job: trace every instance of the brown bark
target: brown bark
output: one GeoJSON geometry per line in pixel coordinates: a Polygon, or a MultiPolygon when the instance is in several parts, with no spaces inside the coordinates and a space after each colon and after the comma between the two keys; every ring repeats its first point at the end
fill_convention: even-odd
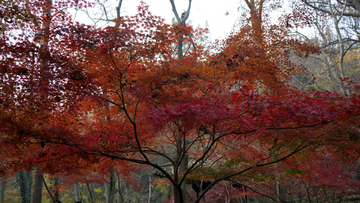
{"type": "Polygon", "coordinates": [[[43,175],[39,166],[35,171],[34,180],[33,190],[31,203],[41,203],[42,201],[42,195],[43,179],[43,175]]]}
{"type": "Polygon", "coordinates": [[[245,0],[245,2],[250,11],[250,19],[249,19],[252,25],[254,32],[255,39],[260,42],[262,39],[263,32],[262,29],[262,18],[263,6],[265,2],[265,0],[261,0],[257,1],[253,0],[245,0]]]}

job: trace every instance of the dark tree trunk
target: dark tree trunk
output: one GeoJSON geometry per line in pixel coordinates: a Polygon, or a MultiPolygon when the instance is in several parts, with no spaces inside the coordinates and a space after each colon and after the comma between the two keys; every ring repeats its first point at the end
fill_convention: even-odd
{"type": "Polygon", "coordinates": [[[5,192],[4,194],[5,190],[5,188],[6,180],[5,182],[3,177],[0,177],[0,203],[3,203],[4,201],[5,196],[4,198],[5,192]]]}
{"type": "Polygon", "coordinates": [[[24,203],[30,203],[31,199],[31,195],[32,179],[32,175],[31,171],[26,172],[22,171],[19,171],[18,174],[18,183],[20,187],[20,192],[21,202],[24,203]]]}
{"type": "Polygon", "coordinates": [[[41,203],[42,201],[42,195],[43,179],[43,175],[41,171],[40,167],[35,169],[34,181],[32,197],[31,203],[41,203]]]}
{"type": "MultiPolygon", "coordinates": [[[[56,192],[54,194],[54,198],[55,200],[59,200],[60,199],[60,195],[58,190],[56,188],[56,192]]],[[[59,186],[59,179],[58,178],[54,178],[54,186],[55,188],[58,184],[59,186]]]]}

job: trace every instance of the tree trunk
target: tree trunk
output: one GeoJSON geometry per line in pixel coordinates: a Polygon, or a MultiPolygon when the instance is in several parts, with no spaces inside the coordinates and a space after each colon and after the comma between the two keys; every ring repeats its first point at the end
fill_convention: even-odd
{"type": "MultiPolygon", "coordinates": [[[[339,67],[341,71],[338,74],[334,64],[331,58],[328,54],[325,54],[325,63],[328,67],[329,71],[329,80],[333,83],[334,83],[332,91],[337,92],[339,91],[345,94],[346,92],[340,79],[340,77],[345,77],[345,76],[341,74],[343,67],[343,60],[344,54],[343,41],[341,36],[342,35],[337,33],[340,45],[339,63],[339,67]]],[[[321,26],[319,26],[318,20],[318,16],[316,16],[316,28],[323,41],[323,45],[327,47],[330,42],[329,42],[326,35],[321,26]]],[[[336,21],[337,17],[335,17],[334,22],[335,27],[338,32],[338,22],[336,21]]]]}
{"type": "MultiPolygon", "coordinates": [[[[176,154],[177,152],[176,159],[178,163],[179,164],[177,164],[173,166],[174,178],[175,182],[179,184],[182,178],[180,174],[183,172],[187,171],[188,167],[188,156],[186,155],[185,154],[180,162],[181,157],[184,152],[184,147],[186,140],[184,139],[179,139],[177,142],[176,147],[177,149],[176,154]]],[[[183,181],[179,188],[174,185],[173,186],[173,195],[175,202],[176,203],[181,203],[185,202],[186,198],[186,181],[183,181]]]]}
{"type": "Polygon", "coordinates": [[[115,194],[115,181],[114,172],[112,169],[111,173],[109,183],[105,183],[106,197],[106,203],[113,203],[115,194]]]}
{"type": "Polygon", "coordinates": [[[4,181],[4,177],[0,176],[0,203],[3,203],[4,201],[4,194],[6,181],[4,181]]]}
{"type": "Polygon", "coordinates": [[[227,194],[226,203],[230,203],[231,201],[231,183],[229,180],[229,184],[226,184],[226,182],[224,182],[226,193],[227,194]]]}
{"type": "MultiPolygon", "coordinates": [[[[59,200],[60,199],[60,195],[58,189],[56,189],[56,192],[54,194],[54,198],[55,200],[59,200]]],[[[58,178],[54,178],[54,186],[55,188],[58,184],[59,186],[59,179],[58,178]]]]}
{"type": "MultiPolygon", "coordinates": [[[[180,17],[178,13],[175,5],[174,0],[169,0],[171,4],[172,8],[172,10],[178,23],[182,25],[186,25],[186,20],[188,19],[190,12],[192,1],[193,0],[189,0],[188,8],[187,11],[183,12],[181,16],[180,17]]],[[[175,202],[176,203],[181,203],[186,201],[186,181],[184,181],[181,185],[180,189],[174,186],[173,184],[173,194],[175,202]]],[[[181,162],[179,168],[174,168],[174,176],[178,176],[179,172],[185,172],[188,168],[188,155],[185,154],[182,161],[181,162]]],[[[178,41],[178,57],[180,60],[183,56],[183,36],[180,36],[180,38],[178,41]]],[[[177,147],[177,156],[179,159],[184,149],[182,145],[182,144],[186,145],[186,139],[182,140],[179,140],[180,147],[178,144],[177,147]]],[[[178,182],[178,178],[174,178],[177,180],[178,182]]]]}
{"type": "Polygon", "coordinates": [[[41,171],[41,170],[40,166],[39,168],[36,168],[34,178],[33,192],[32,197],[31,203],[41,203],[42,201],[42,195],[43,179],[43,175],[41,171]]]}
{"type": "Polygon", "coordinates": [[[18,184],[20,187],[20,192],[21,202],[24,203],[30,203],[31,198],[31,194],[27,191],[29,191],[28,188],[29,187],[28,180],[24,171],[18,171],[18,184]]]}
{"type": "Polygon", "coordinates": [[[33,182],[33,172],[31,171],[27,171],[25,174],[27,182],[27,186],[26,188],[27,192],[26,192],[28,195],[28,199],[30,203],[31,199],[32,190],[33,182]]]}
{"type": "MultiPolygon", "coordinates": [[[[338,46],[339,48],[339,57],[338,62],[340,77],[345,78],[344,65],[345,50],[344,45],[344,41],[342,37],[340,29],[339,24],[343,16],[342,16],[345,11],[345,6],[341,13],[341,16],[338,18],[333,11],[332,7],[331,0],[328,0],[329,9],[334,22],[335,31],[336,31],[339,42],[338,46]]],[[[349,90],[343,87],[344,91],[345,94],[349,95],[349,90]]],[[[341,86],[344,86],[343,82],[342,84],[341,82],[341,86]]]]}
{"type": "Polygon", "coordinates": [[[115,181],[115,177],[114,168],[111,172],[110,180],[109,185],[110,187],[109,188],[110,190],[109,203],[113,203],[115,198],[115,190],[116,192],[115,183],[116,183],[115,181]]]}
{"type": "Polygon", "coordinates": [[[152,184],[151,173],[149,176],[149,190],[148,203],[151,203],[152,193],[152,184]]]}
{"type": "Polygon", "coordinates": [[[261,42],[262,40],[263,31],[262,28],[262,16],[263,6],[265,2],[265,0],[253,1],[255,0],[245,0],[245,2],[247,6],[250,11],[250,19],[254,32],[254,36],[257,42],[261,42]]]}
{"type": "Polygon", "coordinates": [[[94,202],[93,197],[92,188],[88,182],[86,182],[86,186],[88,191],[88,198],[89,202],[93,202],[92,203],[94,202]]]}
{"type": "Polygon", "coordinates": [[[79,183],[75,183],[75,200],[76,202],[80,202],[81,201],[80,196],[79,183]]]}
{"type": "Polygon", "coordinates": [[[122,193],[121,180],[118,174],[117,175],[118,179],[117,190],[117,203],[124,203],[124,199],[122,193]]]}
{"type": "MultiPolygon", "coordinates": [[[[188,167],[188,157],[189,156],[185,155],[181,163],[180,168],[180,172],[183,172],[187,171],[188,167]]],[[[183,200],[185,201],[187,200],[186,189],[186,181],[184,181],[181,186],[183,196],[183,200]]]]}
{"type": "Polygon", "coordinates": [[[286,194],[285,185],[283,181],[280,181],[277,185],[277,191],[278,195],[277,193],[279,200],[279,202],[284,203],[286,202],[286,194]]]}
{"type": "Polygon", "coordinates": [[[109,196],[110,196],[109,192],[110,194],[109,183],[105,182],[107,183],[104,183],[105,191],[106,199],[106,203],[109,203],[109,196]]]}
{"type": "Polygon", "coordinates": [[[174,199],[174,203],[184,203],[184,201],[182,195],[182,193],[181,195],[179,189],[177,189],[174,185],[173,187],[173,193],[174,199]]]}

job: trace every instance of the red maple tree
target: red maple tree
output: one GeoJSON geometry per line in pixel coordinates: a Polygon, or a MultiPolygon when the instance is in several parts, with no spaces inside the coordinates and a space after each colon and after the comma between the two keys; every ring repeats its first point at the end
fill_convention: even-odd
{"type": "Polygon", "coordinates": [[[278,165],[306,149],[315,150],[338,141],[355,147],[354,139],[348,136],[347,129],[357,129],[360,104],[358,90],[352,95],[345,96],[326,92],[302,93],[289,85],[290,78],[303,70],[285,59],[293,52],[303,56],[318,52],[317,48],[292,38],[284,23],[277,27],[271,26],[261,31],[261,40],[251,35],[256,27],[246,26],[225,40],[220,48],[222,52],[213,56],[200,46],[190,49],[182,58],[177,58],[173,47],[180,39],[185,43],[193,43],[191,36],[195,31],[188,25],[168,25],[159,17],[152,15],[144,3],[139,6],[139,13],[134,16],[115,19],[116,26],[97,28],[71,22],[66,14],[60,11],[64,4],[48,1],[33,1],[31,5],[25,2],[19,6],[26,8],[24,14],[13,17],[11,12],[4,15],[17,21],[5,21],[10,26],[3,32],[0,44],[2,48],[1,69],[0,117],[2,137],[1,141],[11,155],[8,161],[20,168],[39,166],[47,173],[57,173],[78,169],[85,170],[107,162],[106,167],[119,161],[150,166],[162,173],[174,187],[174,199],[176,203],[185,202],[182,185],[189,179],[202,179],[210,182],[209,186],[203,189],[193,202],[199,202],[212,187],[226,180],[239,182],[246,181],[246,177],[256,177],[284,169],[278,165]],[[8,31],[19,31],[23,23],[31,32],[27,35],[12,36],[8,31]],[[23,20],[23,15],[31,16],[23,20]]]}

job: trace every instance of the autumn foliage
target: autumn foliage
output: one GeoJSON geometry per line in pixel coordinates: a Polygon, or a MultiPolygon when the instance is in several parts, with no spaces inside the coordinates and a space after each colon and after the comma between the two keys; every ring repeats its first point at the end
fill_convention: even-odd
{"type": "Polygon", "coordinates": [[[254,26],[245,26],[218,44],[216,51],[209,53],[206,48],[195,45],[179,59],[174,48],[182,35],[184,44],[194,44],[193,36],[202,32],[189,26],[167,25],[162,18],[152,15],[144,2],[139,7],[138,14],[115,19],[115,26],[99,28],[71,22],[70,18],[61,9],[69,4],[73,6],[88,6],[85,2],[53,2],[45,0],[20,2],[17,6],[10,1],[1,4],[3,17],[0,44],[1,48],[0,67],[0,110],[2,157],[1,173],[40,166],[45,173],[66,175],[70,177],[75,174],[84,175],[97,170],[99,176],[105,176],[115,168],[131,180],[131,173],[139,170],[137,164],[150,166],[162,173],[174,187],[176,202],[183,202],[181,184],[189,179],[208,181],[212,183],[193,200],[197,203],[212,188],[218,188],[227,181],[240,184],[242,190],[232,189],[236,195],[271,195],[271,191],[263,185],[288,177],[292,180],[309,184],[314,179],[326,180],[326,187],[340,187],[335,179],[319,175],[323,173],[341,174],[349,178],[347,182],[353,189],[358,183],[341,167],[341,163],[353,164],[358,154],[358,117],[360,108],[359,87],[354,86],[354,94],[345,96],[327,92],[303,92],[289,85],[293,76],[306,73],[301,65],[292,63],[288,58],[293,54],[302,57],[319,53],[318,48],[292,37],[285,21],[276,26],[264,24],[261,39],[254,34],[254,26]],[[316,169],[324,171],[316,172],[311,168],[326,164],[332,166],[316,169]],[[186,156],[190,160],[184,169],[182,163],[186,156]],[[259,193],[253,193],[245,188],[252,188],[259,193]],[[11,9],[5,12],[4,6],[11,9]],[[164,163],[172,167],[163,167],[164,163]]]}

